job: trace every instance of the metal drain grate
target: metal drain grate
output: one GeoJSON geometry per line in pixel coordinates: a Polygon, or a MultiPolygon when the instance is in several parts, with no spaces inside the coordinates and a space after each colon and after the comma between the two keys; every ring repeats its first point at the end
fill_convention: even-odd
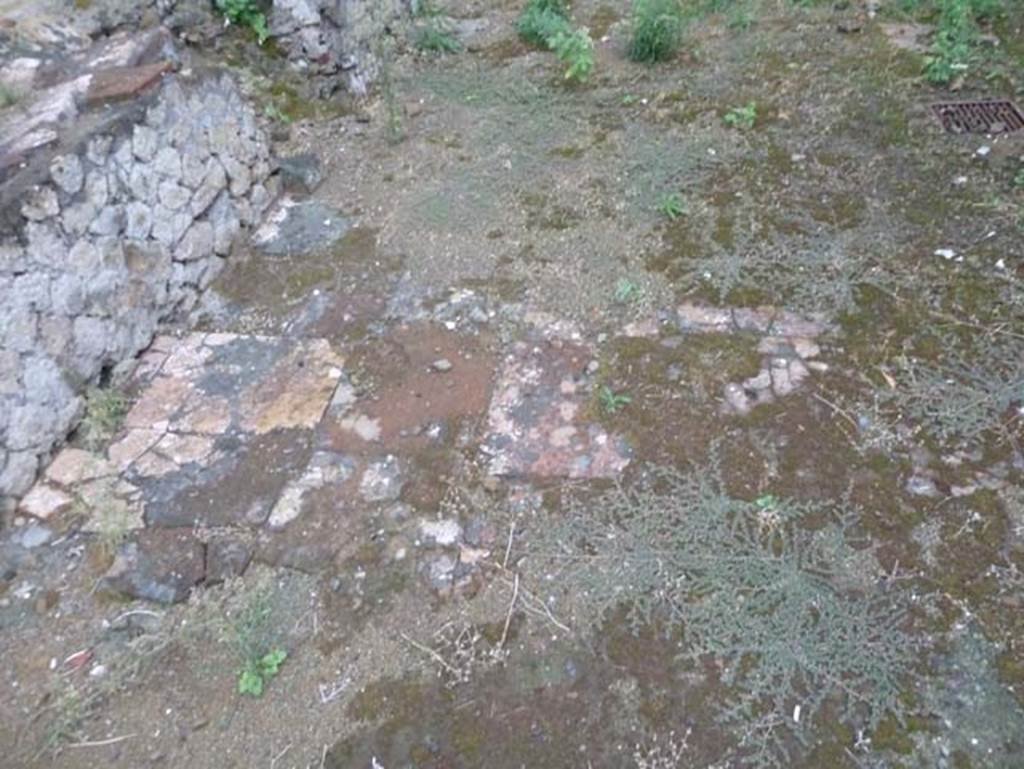
{"type": "Polygon", "coordinates": [[[950,133],[967,133],[1000,134],[1024,129],[1024,116],[1014,103],[1006,100],[991,100],[988,101],[939,103],[932,105],[932,109],[941,122],[945,130],[950,133]]]}

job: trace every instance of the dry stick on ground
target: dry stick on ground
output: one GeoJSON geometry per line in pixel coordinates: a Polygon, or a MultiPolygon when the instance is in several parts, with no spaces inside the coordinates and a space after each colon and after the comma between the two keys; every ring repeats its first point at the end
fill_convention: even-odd
{"type": "Polygon", "coordinates": [[[404,633],[399,634],[404,640],[415,648],[423,652],[431,657],[443,667],[447,671],[451,674],[457,676],[458,671],[454,668],[436,651],[424,645],[419,643],[404,633]]]}
{"type": "Polygon", "coordinates": [[[278,755],[271,760],[270,765],[270,769],[275,769],[276,763],[291,749],[292,745],[290,742],[278,755]]]}
{"type": "Polygon", "coordinates": [[[507,569],[513,543],[515,528],[515,522],[514,520],[510,523],[509,534],[502,564],[502,569],[507,569]]]}
{"type": "Polygon", "coordinates": [[[503,649],[506,642],[514,609],[518,600],[520,578],[518,572],[514,575],[513,593],[506,617],[502,634],[499,645],[499,649],[503,649]]]}
{"type": "Polygon", "coordinates": [[[119,743],[135,737],[137,735],[133,733],[103,740],[85,741],[67,744],[67,748],[79,748],[100,747],[107,746],[119,743]]]}

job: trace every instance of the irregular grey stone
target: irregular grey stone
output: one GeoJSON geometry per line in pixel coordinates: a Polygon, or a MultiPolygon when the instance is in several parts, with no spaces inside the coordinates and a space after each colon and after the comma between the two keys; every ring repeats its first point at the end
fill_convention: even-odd
{"type": "Polygon", "coordinates": [[[34,549],[46,544],[51,541],[54,535],[53,530],[39,523],[33,522],[19,529],[14,539],[16,543],[26,549],[34,549]]]}
{"type": "Polygon", "coordinates": [[[41,221],[55,216],[60,212],[60,208],[55,190],[47,185],[35,189],[29,196],[21,211],[22,215],[31,221],[41,221]]]}
{"type": "Polygon", "coordinates": [[[182,186],[176,182],[168,180],[160,184],[158,190],[158,199],[163,206],[171,211],[178,211],[184,209],[190,201],[192,197],[191,191],[186,187],[182,186]]]}
{"type": "Polygon", "coordinates": [[[172,248],[176,245],[192,223],[192,217],[184,212],[173,212],[158,204],[153,210],[153,226],[151,232],[151,237],[163,244],[172,248]]]}
{"type": "Polygon", "coordinates": [[[263,252],[272,255],[291,255],[308,253],[335,243],[347,233],[351,225],[348,219],[335,210],[318,201],[284,204],[256,234],[256,245],[263,252]]]}
{"type": "Polygon", "coordinates": [[[33,350],[38,332],[38,315],[27,307],[0,307],[0,346],[18,352],[28,352],[33,350]]]}
{"type": "Polygon", "coordinates": [[[107,351],[108,340],[110,339],[111,323],[103,319],[87,316],[78,316],[73,323],[74,346],[76,357],[92,360],[97,359],[102,359],[107,351]]]}
{"type": "Polygon", "coordinates": [[[209,221],[198,221],[193,224],[182,238],[174,252],[174,259],[178,261],[192,261],[212,255],[214,251],[214,227],[209,221]]]}
{"type": "Polygon", "coordinates": [[[50,175],[56,185],[68,195],[75,195],[81,190],[84,182],[84,171],[81,161],[76,154],[56,156],[50,165],[50,175]]]}
{"type": "Polygon", "coordinates": [[[20,356],[12,350],[0,349],[0,396],[18,394],[20,386],[20,356]]]}
{"type": "Polygon", "coordinates": [[[219,583],[243,574],[253,557],[252,549],[242,541],[230,539],[215,539],[207,545],[205,573],[205,584],[210,585],[219,583]]]}
{"type": "Polygon", "coordinates": [[[322,181],[322,173],[320,159],[313,153],[303,153],[279,159],[278,170],[285,192],[304,194],[312,194],[322,181]]]}
{"type": "Polygon", "coordinates": [[[251,187],[252,183],[252,177],[251,172],[248,166],[230,156],[220,158],[229,179],[229,188],[233,196],[240,197],[245,195],[251,187]]]}
{"type": "Polygon", "coordinates": [[[89,232],[93,234],[104,236],[114,236],[120,234],[124,228],[126,219],[124,208],[117,205],[103,207],[89,226],[89,232]]]}
{"type": "Polygon", "coordinates": [[[227,186],[227,176],[223,167],[218,160],[212,158],[207,162],[205,174],[192,199],[190,207],[193,215],[197,217],[205,213],[221,193],[227,186]]]}
{"type": "Polygon", "coordinates": [[[19,496],[27,492],[34,482],[38,466],[38,460],[34,451],[8,451],[6,462],[0,470],[0,494],[8,494],[14,496],[19,496]]]}
{"type": "Polygon", "coordinates": [[[401,469],[399,461],[396,456],[390,455],[383,459],[370,463],[366,468],[360,483],[360,493],[366,501],[373,502],[394,501],[400,497],[404,483],[401,477],[401,469]]]}
{"type": "Polygon", "coordinates": [[[908,493],[912,495],[932,498],[940,496],[941,494],[933,479],[929,477],[920,475],[913,475],[908,480],[905,487],[908,493]]]}
{"type": "Polygon", "coordinates": [[[120,548],[113,564],[100,582],[100,589],[132,597],[167,604],[177,603],[188,597],[189,592],[205,578],[205,560],[203,546],[189,530],[142,530],[135,535],[135,539],[120,548]]]}
{"type": "Polygon", "coordinates": [[[152,128],[142,124],[138,124],[133,128],[132,144],[131,148],[134,156],[144,162],[151,161],[155,156],[159,146],[159,134],[152,128]]]}
{"type": "Polygon", "coordinates": [[[235,206],[227,192],[223,192],[210,208],[208,214],[208,219],[214,228],[214,251],[219,255],[225,256],[229,254],[233,243],[241,229],[241,222],[235,206]]]}
{"type": "MultiPolygon", "coordinates": [[[[73,336],[72,320],[68,317],[58,316],[52,316],[42,317],[39,322],[39,336],[43,350],[51,357],[55,359],[65,359],[70,349],[73,336]]],[[[75,312],[81,311],[80,307],[75,312]]]]}
{"type": "Polygon", "coordinates": [[[151,165],[132,165],[128,178],[128,187],[136,200],[149,204],[155,203],[157,197],[159,178],[151,165]]]}
{"type": "Polygon", "coordinates": [[[97,166],[104,166],[109,158],[113,144],[113,137],[101,135],[90,139],[87,146],[86,157],[89,162],[97,166]]]}
{"type": "Polygon", "coordinates": [[[124,235],[129,238],[143,240],[150,236],[153,225],[153,217],[151,208],[142,202],[134,201],[125,207],[125,226],[124,235]]]}
{"type": "Polygon", "coordinates": [[[39,272],[32,272],[15,277],[10,287],[11,295],[23,306],[30,306],[37,310],[47,310],[50,306],[50,282],[47,275],[39,272]]]}
{"type": "Polygon", "coordinates": [[[66,233],[76,238],[86,234],[98,213],[98,209],[86,199],[78,203],[68,206],[64,211],[60,221],[66,233]]]}
{"type": "Polygon", "coordinates": [[[458,521],[451,519],[424,521],[420,523],[420,537],[428,544],[443,546],[451,546],[456,544],[462,536],[462,528],[458,521]]]}
{"type": "Polygon", "coordinates": [[[177,151],[170,147],[164,147],[158,151],[156,156],[153,161],[154,170],[159,174],[173,181],[179,181],[182,176],[182,167],[181,158],[177,151]]]}
{"type": "Polygon", "coordinates": [[[82,287],[82,281],[75,275],[63,274],[56,277],[50,287],[50,305],[54,311],[66,315],[76,315],[85,308],[85,297],[82,287]]]}
{"type": "Polygon", "coordinates": [[[455,571],[457,564],[454,558],[446,554],[442,554],[430,559],[427,563],[426,570],[427,580],[431,587],[437,590],[444,590],[452,586],[455,571]]]}
{"type": "Polygon", "coordinates": [[[79,239],[71,248],[68,254],[68,262],[77,272],[86,273],[97,270],[102,264],[102,253],[93,242],[87,239],[79,239]]]}

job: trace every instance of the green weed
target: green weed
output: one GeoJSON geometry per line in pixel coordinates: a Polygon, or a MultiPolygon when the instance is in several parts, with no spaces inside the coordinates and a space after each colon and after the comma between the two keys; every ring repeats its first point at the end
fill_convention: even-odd
{"type": "Polygon", "coordinates": [[[680,0],[633,0],[632,36],[629,48],[629,55],[632,60],[645,63],[654,63],[672,58],[678,49],[683,27],[683,12],[680,0]]]}
{"type": "Polygon", "coordinates": [[[685,202],[681,194],[677,192],[673,192],[666,195],[660,200],[657,207],[659,212],[670,220],[674,221],[685,214],[687,210],[685,202]]]}
{"type": "Polygon", "coordinates": [[[755,126],[757,118],[757,104],[751,100],[748,104],[730,109],[724,116],[723,120],[727,126],[744,130],[749,130],[755,126]]]}
{"type": "Polygon", "coordinates": [[[238,680],[238,690],[240,694],[245,694],[256,697],[262,696],[265,686],[279,671],[280,666],[287,657],[287,651],[276,649],[260,657],[246,659],[238,680]]]}
{"type": "Polygon", "coordinates": [[[126,396],[116,389],[95,387],[88,390],[85,397],[85,414],[79,427],[79,432],[87,449],[96,450],[102,447],[115,435],[128,411],[130,403],[126,396]]]}
{"type": "Polygon", "coordinates": [[[632,402],[632,397],[625,393],[617,393],[606,385],[602,385],[598,391],[598,397],[600,405],[603,411],[608,414],[615,414],[632,402]]]}
{"type": "Polygon", "coordinates": [[[977,48],[980,38],[979,23],[992,21],[1004,15],[1009,6],[1006,0],[936,0],[938,16],[938,28],[930,52],[925,61],[925,78],[935,85],[946,85],[958,76],[964,75],[978,57],[977,48]]]}
{"type": "Polygon", "coordinates": [[[0,111],[15,104],[20,100],[21,96],[17,91],[7,86],[0,84],[0,111]]]}
{"type": "Polygon", "coordinates": [[[580,82],[585,81],[593,70],[594,62],[593,43],[587,30],[580,28],[570,32],[564,31],[557,32],[549,41],[549,45],[563,64],[567,65],[564,75],[565,79],[580,82]]]}
{"type": "Polygon", "coordinates": [[[430,3],[423,3],[416,14],[423,22],[415,28],[413,39],[416,46],[419,50],[445,54],[454,54],[462,51],[462,45],[455,36],[450,20],[446,18],[439,8],[430,3]]]}
{"type": "Polygon", "coordinates": [[[272,584],[259,584],[242,594],[233,609],[228,611],[220,632],[220,640],[232,647],[241,664],[238,676],[238,691],[242,694],[261,696],[267,683],[276,675],[287,654],[271,642],[273,635],[272,619],[274,594],[272,584]]]}
{"type": "Polygon", "coordinates": [[[566,4],[561,0],[529,0],[517,22],[518,33],[524,41],[549,48],[566,66],[564,79],[582,82],[588,78],[593,69],[594,63],[593,41],[585,28],[573,28],[566,4]]]}
{"type": "Polygon", "coordinates": [[[641,288],[637,283],[625,278],[619,281],[616,287],[615,294],[615,301],[621,304],[627,304],[640,299],[643,293],[641,288]]]}
{"type": "Polygon", "coordinates": [[[264,108],[264,115],[268,118],[286,125],[292,124],[293,120],[291,116],[290,116],[274,103],[269,103],[264,108]]]}
{"type": "Polygon", "coordinates": [[[735,746],[722,765],[756,767],[791,766],[790,751],[822,717],[875,729],[887,716],[902,717],[906,707],[899,697],[915,659],[914,644],[904,628],[905,608],[899,597],[879,586],[875,556],[856,535],[860,514],[848,505],[802,502],[767,496],[754,503],[728,495],[714,455],[710,466],[688,470],[649,468],[640,484],[569,498],[554,525],[545,524],[531,545],[558,567],[561,581],[583,615],[599,622],[623,616],[635,632],[653,625],[680,642],[680,658],[699,667],[714,659],[727,695],[716,709],[717,721],[735,737],[735,746]]]}
{"type": "Polygon", "coordinates": [[[270,36],[266,15],[262,11],[256,0],[214,0],[214,4],[217,10],[231,23],[251,29],[255,34],[259,44],[263,45],[270,36]]]}
{"type": "Polygon", "coordinates": [[[528,43],[539,46],[546,46],[549,39],[559,32],[569,28],[569,13],[568,8],[564,0],[529,0],[517,22],[517,30],[520,37],[528,43]]]}

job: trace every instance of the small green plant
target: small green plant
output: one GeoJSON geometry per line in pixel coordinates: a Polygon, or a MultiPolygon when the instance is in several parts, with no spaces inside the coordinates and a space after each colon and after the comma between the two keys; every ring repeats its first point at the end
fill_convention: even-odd
{"type": "Polygon", "coordinates": [[[925,78],[935,85],[946,85],[959,75],[966,74],[976,57],[976,49],[980,39],[979,22],[990,21],[1004,14],[1006,7],[1004,0],[937,0],[938,26],[929,55],[925,59],[925,78]]]}
{"type": "Polygon", "coordinates": [[[727,26],[731,29],[743,31],[747,30],[755,24],[755,17],[750,7],[746,5],[734,7],[729,13],[727,20],[727,26]]]}
{"type": "Polygon", "coordinates": [[[462,46],[459,40],[455,37],[451,23],[433,3],[425,2],[419,8],[416,15],[423,21],[415,28],[413,40],[419,50],[443,54],[453,54],[461,52],[462,46]]]}
{"type": "Polygon", "coordinates": [[[287,657],[287,651],[276,649],[258,658],[246,659],[238,680],[238,693],[258,697],[262,696],[266,683],[276,676],[281,665],[287,657]]]}
{"type": "Polygon", "coordinates": [[[933,84],[942,85],[947,84],[956,76],[968,70],[973,48],[977,34],[977,28],[970,0],[941,0],[940,7],[939,26],[929,55],[926,59],[925,68],[926,79],[933,84]]]}
{"type": "Polygon", "coordinates": [[[86,447],[91,450],[99,449],[111,439],[120,427],[130,405],[129,401],[124,394],[115,389],[94,387],[88,390],[85,397],[85,412],[79,430],[86,447]]]}
{"type": "Polygon", "coordinates": [[[654,63],[672,58],[678,49],[683,27],[683,12],[680,0],[634,0],[633,5],[632,34],[629,50],[629,57],[635,61],[646,63],[654,63]]]}
{"type": "Polygon", "coordinates": [[[546,46],[550,38],[559,31],[563,31],[569,28],[569,12],[565,0],[529,0],[517,22],[517,30],[520,37],[528,43],[539,46],[546,46]]]}
{"type": "Polygon", "coordinates": [[[538,551],[540,575],[553,563],[580,616],[600,622],[625,623],[635,631],[654,626],[679,643],[680,660],[701,668],[713,660],[721,674],[723,698],[713,704],[716,720],[734,736],[734,747],[720,765],[757,768],[791,766],[793,744],[809,739],[811,726],[825,719],[862,726],[868,733],[889,717],[901,719],[908,708],[900,696],[916,659],[915,645],[906,628],[906,601],[879,584],[874,553],[858,532],[861,514],[848,503],[803,502],[766,495],[754,503],[729,495],[721,476],[719,458],[713,454],[711,464],[686,471],[648,467],[637,484],[568,498],[553,525],[546,523],[529,545],[538,551]]]}
{"type": "Polygon", "coordinates": [[[550,48],[566,66],[565,79],[581,82],[588,78],[594,67],[593,41],[585,28],[574,29],[569,18],[568,8],[562,0],[529,0],[517,23],[518,34],[525,42],[550,48]]]}
{"type": "Polygon", "coordinates": [[[20,94],[13,89],[5,85],[0,84],[0,109],[4,109],[17,103],[20,99],[20,94]]]}
{"type": "Polygon", "coordinates": [[[271,582],[264,582],[244,591],[234,599],[234,604],[220,623],[219,641],[232,647],[240,662],[237,687],[238,693],[258,697],[262,695],[266,686],[278,673],[281,665],[287,657],[287,653],[274,642],[275,634],[271,620],[275,604],[275,591],[271,582]]]}
{"type": "Polygon", "coordinates": [[[631,280],[624,278],[618,281],[615,291],[615,301],[621,304],[627,304],[639,300],[643,294],[643,290],[638,284],[631,280]]]}
{"type": "Polygon", "coordinates": [[[593,69],[594,63],[593,43],[588,31],[582,28],[570,31],[559,31],[548,41],[551,48],[557,56],[567,67],[564,74],[565,79],[580,82],[586,81],[593,69]]]}
{"type": "Polygon", "coordinates": [[[251,29],[255,33],[258,43],[262,46],[270,36],[266,15],[255,0],[215,0],[215,7],[225,18],[227,22],[251,29]]]}
{"type": "Polygon", "coordinates": [[[757,104],[751,100],[748,104],[730,109],[724,116],[723,120],[727,126],[744,130],[748,130],[754,127],[757,119],[757,104]]]}
{"type": "Polygon", "coordinates": [[[269,103],[264,108],[264,115],[268,118],[286,125],[290,125],[293,121],[292,117],[285,112],[274,103],[269,103]]]}
{"type": "Polygon", "coordinates": [[[1024,168],[1021,168],[1014,177],[1013,182],[1013,186],[1018,189],[1024,189],[1024,168]]]}
{"type": "Polygon", "coordinates": [[[686,213],[686,204],[681,194],[677,192],[673,192],[666,195],[658,202],[658,211],[670,220],[674,221],[686,213]]]}
{"type": "Polygon", "coordinates": [[[603,411],[608,414],[614,414],[632,402],[632,397],[625,393],[617,393],[606,385],[602,385],[598,392],[599,402],[603,411]]]}

